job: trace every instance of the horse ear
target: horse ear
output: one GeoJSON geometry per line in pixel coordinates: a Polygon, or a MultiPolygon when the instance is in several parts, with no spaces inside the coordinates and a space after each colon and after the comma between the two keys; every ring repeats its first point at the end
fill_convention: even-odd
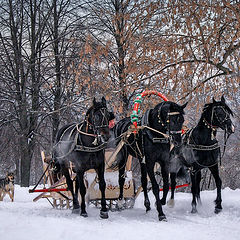
{"type": "Polygon", "coordinates": [[[186,106],[187,106],[188,102],[187,102],[181,106],[183,110],[186,106]]]}
{"type": "Polygon", "coordinates": [[[106,107],[106,100],[104,96],[102,98],[102,102],[106,107]]]}
{"type": "Polygon", "coordinates": [[[212,99],[213,103],[216,103],[216,99],[215,101],[214,96],[212,99]]]}
{"type": "Polygon", "coordinates": [[[115,120],[115,116],[113,112],[109,112],[109,121],[113,120],[114,118],[115,120]]]}
{"type": "Polygon", "coordinates": [[[94,96],[93,103],[94,107],[96,104],[96,98],[94,96]]]}
{"type": "Polygon", "coordinates": [[[225,100],[224,95],[222,95],[221,100],[222,103],[225,103],[225,100]]]}

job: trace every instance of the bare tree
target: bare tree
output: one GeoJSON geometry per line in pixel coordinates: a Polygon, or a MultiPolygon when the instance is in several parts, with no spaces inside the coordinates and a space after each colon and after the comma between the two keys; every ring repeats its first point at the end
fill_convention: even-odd
{"type": "MultiPolygon", "coordinates": [[[[161,18],[160,12],[162,9],[161,1],[150,1],[117,0],[113,1],[85,1],[84,6],[86,10],[87,20],[87,24],[89,32],[89,36],[86,42],[85,51],[82,53],[85,58],[86,62],[91,63],[91,73],[94,67],[98,70],[94,70],[102,75],[100,80],[105,81],[108,87],[105,91],[109,97],[114,91],[114,99],[117,93],[117,101],[113,101],[118,107],[119,112],[126,113],[129,109],[129,103],[136,90],[146,88],[146,79],[156,66],[156,62],[152,61],[151,53],[155,52],[157,43],[156,38],[152,38],[155,34],[159,33],[163,27],[158,20],[158,28],[155,28],[156,19],[161,18]]],[[[85,79],[89,80],[89,74],[85,79]]]]}
{"type": "MultiPolygon", "coordinates": [[[[156,88],[175,101],[190,100],[187,117],[190,125],[194,125],[201,111],[203,104],[213,96],[218,97],[224,93],[228,99],[240,104],[236,95],[240,84],[239,71],[239,44],[240,8],[238,1],[229,0],[197,1],[190,0],[186,1],[102,0],[97,1],[87,0],[34,0],[26,1],[16,0],[0,1],[0,51],[0,117],[1,135],[4,140],[0,149],[0,161],[6,161],[2,158],[15,159],[16,165],[21,167],[21,180],[23,187],[29,184],[29,171],[32,159],[37,157],[40,147],[50,152],[58,128],[66,122],[80,120],[90,98],[101,93],[105,95],[119,116],[126,116],[131,108],[133,98],[139,91],[156,88]],[[6,155],[7,150],[12,154],[6,155]]],[[[227,152],[228,159],[239,156],[238,139],[231,141],[233,151],[236,155],[227,152]]],[[[148,103],[145,99],[146,108],[159,100],[151,98],[148,103]]],[[[232,176],[238,176],[238,172],[232,172],[228,169],[232,176]]],[[[39,166],[39,162],[34,162],[34,166],[39,166]]],[[[235,106],[235,112],[240,110],[235,106]]]]}
{"type": "Polygon", "coordinates": [[[29,2],[21,1],[3,1],[0,6],[1,16],[1,27],[3,30],[0,35],[1,45],[3,52],[1,56],[1,61],[4,66],[4,70],[1,74],[1,97],[8,102],[12,103],[13,107],[9,109],[9,114],[2,119],[2,124],[10,123],[16,131],[19,143],[17,147],[19,148],[21,171],[21,186],[28,186],[29,182],[31,161],[35,143],[35,130],[38,120],[37,112],[39,108],[39,94],[41,82],[41,76],[40,72],[41,66],[42,35],[48,16],[42,16],[40,11],[41,7],[41,1],[34,0],[29,2]]]}

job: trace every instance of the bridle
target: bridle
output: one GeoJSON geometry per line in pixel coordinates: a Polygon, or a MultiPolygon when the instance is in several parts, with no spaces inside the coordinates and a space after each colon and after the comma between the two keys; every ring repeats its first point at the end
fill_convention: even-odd
{"type": "MultiPolygon", "coordinates": [[[[175,130],[168,131],[171,133],[174,134],[182,134],[182,126],[180,130],[173,131],[175,130]]],[[[168,112],[168,116],[178,115],[182,115],[181,114],[180,112],[168,112]]],[[[169,121],[170,123],[170,120],[169,121]]]]}
{"type": "MultiPolygon", "coordinates": [[[[203,121],[207,127],[212,129],[214,131],[221,126],[224,126],[225,131],[226,131],[226,127],[227,129],[225,122],[229,120],[231,121],[230,116],[230,115],[226,110],[224,107],[225,106],[213,106],[212,109],[211,116],[211,120],[210,124],[206,119],[207,118],[203,118],[203,121]],[[218,108],[221,108],[225,114],[225,116],[223,120],[220,119],[217,113],[218,112],[214,110],[218,108]],[[215,116],[219,124],[219,126],[213,125],[214,117],[215,116]]],[[[204,112],[208,109],[204,109],[203,112],[204,112]]]]}
{"type": "Polygon", "coordinates": [[[171,112],[167,112],[167,118],[165,124],[161,117],[161,112],[163,105],[164,107],[165,102],[163,102],[163,103],[158,110],[158,114],[157,115],[158,119],[158,123],[159,123],[164,127],[166,131],[169,136],[170,143],[176,145],[176,143],[175,143],[173,135],[180,134],[182,134],[182,127],[181,125],[181,129],[177,130],[170,130],[170,116],[181,115],[181,113],[177,111],[171,112]]]}
{"type": "Polygon", "coordinates": [[[165,103],[165,101],[158,110],[158,123],[162,123],[161,124],[166,130],[169,134],[169,135],[174,134],[180,134],[182,133],[182,129],[175,131],[177,130],[170,130],[170,116],[179,115],[181,115],[181,113],[176,111],[174,112],[168,112],[167,114],[167,118],[165,124],[161,117],[161,112],[162,108],[165,103]]]}
{"type": "Polygon", "coordinates": [[[107,117],[108,111],[106,107],[101,107],[103,108],[100,108],[96,111],[94,111],[94,109],[85,117],[85,121],[87,124],[87,129],[90,128],[96,133],[100,130],[98,129],[109,127],[108,123],[108,119],[107,117]],[[98,110],[101,113],[102,117],[101,124],[97,123],[95,114],[98,110]],[[91,118],[92,122],[89,122],[89,118],[91,114],[91,118]]]}
{"type": "MultiPolygon", "coordinates": [[[[214,140],[216,137],[216,132],[219,127],[228,120],[231,120],[229,112],[223,107],[225,106],[213,106],[211,110],[211,120],[210,124],[206,119],[207,118],[203,117],[203,122],[206,127],[211,129],[211,140],[214,140]],[[221,108],[225,114],[225,116],[223,120],[220,119],[218,114],[217,113],[216,108],[221,108]],[[215,116],[219,124],[219,126],[213,125],[214,117],[215,116]]],[[[219,149],[218,150],[220,151],[220,146],[218,145],[218,141],[210,145],[199,145],[195,143],[190,143],[190,139],[192,139],[192,133],[194,128],[192,128],[188,134],[187,139],[188,139],[186,145],[192,149],[194,150],[203,151],[211,151],[219,149]]],[[[230,135],[229,133],[227,137],[227,128],[226,124],[224,124],[224,128],[225,132],[224,137],[224,148],[222,154],[220,153],[220,157],[219,161],[221,166],[221,161],[224,155],[226,148],[226,144],[230,135]]],[[[200,166],[205,168],[206,167],[211,167],[219,163],[217,161],[211,165],[207,166],[200,164],[196,159],[196,163],[200,166]]],[[[203,109],[203,113],[207,111],[208,110],[208,106],[203,109]]]]}

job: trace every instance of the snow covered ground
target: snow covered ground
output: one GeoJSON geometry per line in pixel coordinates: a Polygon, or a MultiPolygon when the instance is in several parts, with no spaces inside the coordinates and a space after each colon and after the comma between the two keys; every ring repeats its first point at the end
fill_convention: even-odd
{"type": "Polygon", "coordinates": [[[32,199],[37,195],[28,193],[28,188],[22,188],[15,186],[15,202],[12,203],[7,196],[2,203],[0,201],[0,240],[72,240],[79,239],[93,240],[97,239],[112,240],[123,240],[127,239],[148,240],[157,240],[161,239],[166,240],[216,240],[227,240],[240,240],[240,189],[236,190],[224,189],[222,193],[223,203],[223,210],[219,215],[214,214],[214,204],[213,202],[216,197],[216,191],[206,191],[202,192],[202,207],[197,209],[200,211],[194,215],[190,213],[191,207],[191,194],[187,193],[176,193],[176,204],[174,208],[163,207],[168,220],[168,222],[159,222],[155,208],[153,206],[155,201],[151,192],[150,195],[152,210],[146,214],[143,204],[143,195],[140,195],[137,199],[133,209],[126,210],[119,212],[109,212],[109,219],[103,220],[99,218],[99,210],[90,205],[87,210],[89,217],[85,218],[71,214],[71,210],[54,210],[45,198],[33,203],[32,199]]]}

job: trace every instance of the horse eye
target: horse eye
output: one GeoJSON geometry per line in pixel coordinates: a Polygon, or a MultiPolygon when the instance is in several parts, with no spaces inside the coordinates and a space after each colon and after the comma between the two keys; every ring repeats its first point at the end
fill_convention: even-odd
{"type": "Polygon", "coordinates": [[[98,121],[100,119],[99,115],[95,115],[95,120],[98,121]]]}

